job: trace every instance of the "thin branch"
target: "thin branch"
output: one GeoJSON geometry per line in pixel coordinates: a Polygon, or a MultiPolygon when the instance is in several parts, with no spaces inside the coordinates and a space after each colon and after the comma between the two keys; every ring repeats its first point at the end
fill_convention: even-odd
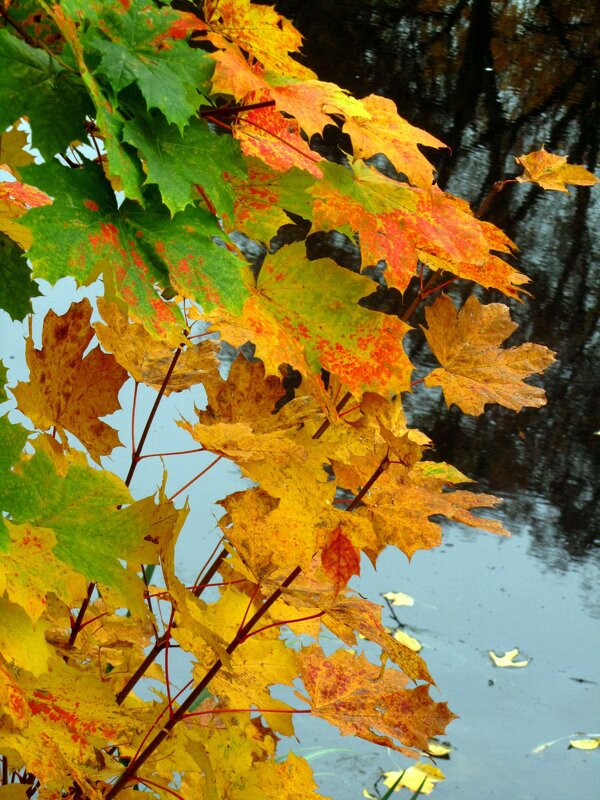
{"type": "Polygon", "coordinates": [[[182,345],[175,350],[171,363],[160,388],[147,420],[139,442],[135,451],[132,456],[130,468],[125,481],[126,486],[129,487],[140,459],[141,453],[151,426],[163,396],[182,352],[182,345]]]}
{"type": "Polygon", "coordinates": [[[215,115],[227,116],[236,115],[242,112],[276,106],[275,100],[269,100],[251,104],[234,106],[222,106],[204,110],[199,112],[199,116],[203,118],[209,118],[215,115]]]}
{"type": "Polygon", "coordinates": [[[176,492],[168,498],[168,502],[170,502],[181,493],[209,471],[217,462],[221,460],[222,456],[220,455],[215,459],[205,468],[176,492]]]}
{"type": "Polygon", "coordinates": [[[220,709],[214,709],[196,712],[191,712],[183,716],[183,719],[187,719],[198,716],[202,716],[214,714],[231,713],[251,713],[255,712],[260,713],[276,713],[299,714],[311,713],[311,709],[275,709],[253,708],[248,708],[232,709],[228,708],[220,709]]]}
{"type": "MultiPolygon", "coordinates": [[[[223,663],[219,657],[202,679],[195,687],[170,718],[140,754],[133,759],[106,795],[106,800],[113,800],[119,793],[132,779],[140,768],[155,751],[202,693],[222,667],[223,663]]],[[[243,640],[251,631],[255,625],[271,607],[281,595],[283,591],[297,578],[301,571],[301,567],[296,567],[255,613],[238,634],[230,643],[226,649],[227,655],[232,655],[243,640]]]]}
{"type": "MultiPolygon", "coordinates": [[[[203,576],[201,571],[196,580],[197,588],[192,592],[196,597],[200,597],[204,587],[219,570],[222,563],[228,555],[227,549],[223,548],[219,553],[212,565],[209,569],[205,576],[203,576]],[[199,584],[201,576],[202,578],[202,584],[199,584]]],[[[212,556],[214,554],[214,550],[212,556]]]]}
{"type": "MultiPolygon", "coordinates": [[[[321,425],[312,437],[313,440],[319,440],[331,424],[329,419],[325,419],[321,425]]],[[[336,412],[340,412],[352,396],[351,392],[346,392],[335,408],[336,412]]]]}
{"type": "Polygon", "coordinates": [[[86,597],[83,602],[80,608],[76,619],[72,626],[68,644],[72,647],[79,632],[82,626],[83,620],[91,599],[92,594],[95,588],[95,583],[92,582],[88,584],[86,597]]]}

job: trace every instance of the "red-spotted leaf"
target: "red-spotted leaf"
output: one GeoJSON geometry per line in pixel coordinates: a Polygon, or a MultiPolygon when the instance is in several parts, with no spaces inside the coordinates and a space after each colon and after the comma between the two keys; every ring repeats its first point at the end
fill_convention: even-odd
{"type": "Polygon", "coordinates": [[[32,182],[55,192],[53,206],[30,211],[22,221],[32,233],[33,243],[28,253],[35,275],[53,282],[66,275],[73,275],[81,284],[89,281],[98,269],[111,270],[120,294],[130,304],[130,314],[157,336],[168,334],[176,323],[183,324],[177,307],[162,301],[155,289],[155,285],[162,289],[172,286],[180,293],[197,301],[207,310],[219,303],[234,312],[240,311],[247,292],[242,283],[243,262],[214,240],[224,235],[215,217],[203,208],[190,207],[172,218],[167,209],[150,193],[145,209],[127,200],[119,207],[113,191],[98,165],[89,162],[82,170],[71,170],[54,163],[28,168],[32,182]]]}
{"type": "Polygon", "coordinates": [[[352,576],[360,574],[360,558],[359,551],[344,533],[341,526],[337,526],[330,534],[321,553],[322,565],[327,577],[332,581],[336,596],[345,587],[352,576]]]}

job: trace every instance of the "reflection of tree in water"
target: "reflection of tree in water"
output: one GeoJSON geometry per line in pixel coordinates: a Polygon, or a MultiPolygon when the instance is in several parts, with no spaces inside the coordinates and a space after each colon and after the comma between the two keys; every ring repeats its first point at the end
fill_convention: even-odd
{"type": "MultiPolygon", "coordinates": [[[[517,173],[512,156],[535,150],[545,143],[548,150],[564,153],[593,171],[597,168],[600,140],[600,4],[581,0],[420,0],[345,0],[283,0],[276,5],[307,36],[306,57],[321,79],[335,81],[360,97],[373,92],[393,97],[402,115],[447,142],[453,150],[438,161],[441,186],[478,204],[496,179],[517,173]]],[[[432,393],[419,392],[412,403],[415,420],[437,441],[437,454],[477,478],[488,488],[508,492],[526,489],[549,496],[560,510],[566,549],[579,556],[598,541],[600,438],[592,434],[600,428],[600,370],[599,355],[600,271],[599,194],[588,189],[574,190],[571,197],[517,184],[501,193],[487,218],[502,227],[521,247],[519,268],[532,278],[533,304],[511,303],[513,315],[523,324],[516,337],[543,343],[557,351],[558,361],[543,378],[550,399],[547,408],[514,413],[494,406],[480,418],[469,418],[437,401],[432,393]]],[[[351,253],[346,254],[345,265],[353,267],[351,253]]],[[[467,296],[470,285],[455,290],[467,296]]]]}

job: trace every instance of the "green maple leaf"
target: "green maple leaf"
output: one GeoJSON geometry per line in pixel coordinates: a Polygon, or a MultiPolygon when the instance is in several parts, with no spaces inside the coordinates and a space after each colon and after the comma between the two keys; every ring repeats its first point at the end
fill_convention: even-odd
{"type": "Polygon", "coordinates": [[[0,497],[3,508],[16,524],[28,523],[52,530],[57,540],[53,550],[55,556],[91,581],[109,586],[116,590],[127,607],[143,611],[143,594],[140,580],[121,566],[119,559],[126,560],[143,541],[148,529],[135,505],[118,511],[118,506],[132,503],[131,495],[123,482],[113,474],[91,468],[79,453],[70,460],[56,453],[50,444],[50,438],[44,436],[33,441],[37,452],[31,457],[18,458],[28,434],[21,426],[11,424],[4,418],[0,418],[0,497]]]}
{"type": "Polygon", "coordinates": [[[149,108],[158,108],[168,120],[183,129],[200,104],[199,88],[208,84],[215,64],[203,51],[191,48],[185,41],[178,41],[168,38],[169,31],[179,20],[180,14],[164,7],[159,9],[144,0],[135,0],[128,4],[114,1],[109,3],[90,3],[86,14],[97,21],[86,34],[85,45],[100,54],[100,62],[94,71],[108,79],[115,94],[136,82],[149,108]]]}
{"type": "Polygon", "coordinates": [[[19,321],[32,311],[31,298],[41,295],[36,282],[31,279],[31,273],[23,256],[23,251],[8,237],[0,232],[0,308],[6,310],[13,320],[19,321]]]}
{"type": "Polygon", "coordinates": [[[9,398],[6,392],[7,372],[7,368],[1,360],[0,362],[0,403],[4,402],[9,398]]]}
{"type": "Polygon", "coordinates": [[[0,31],[0,129],[4,129],[24,115],[29,119],[32,133],[32,145],[38,149],[46,159],[64,151],[73,140],[86,140],[85,119],[87,114],[93,116],[94,109],[80,76],[65,69],[46,51],[32,47],[4,29],[0,31]]]}
{"type": "Polygon", "coordinates": [[[231,137],[215,135],[204,120],[194,119],[182,133],[176,125],[168,123],[162,114],[155,113],[146,117],[139,115],[134,119],[125,123],[123,133],[124,139],[136,147],[144,158],[147,183],[156,184],[159,188],[164,204],[174,213],[185,209],[197,195],[193,185],[200,185],[213,204],[219,216],[233,217],[234,191],[223,173],[244,177],[246,173],[238,142],[231,137]]]}
{"type": "Polygon", "coordinates": [[[244,263],[214,239],[224,236],[216,218],[205,209],[191,207],[173,217],[151,189],[147,194],[145,209],[127,199],[119,208],[115,195],[100,166],[88,162],[82,170],[69,170],[55,162],[29,168],[27,178],[33,185],[44,186],[55,198],[53,204],[45,207],[46,214],[37,214],[34,208],[22,218],[22,224],[31,230],[34,242],[28,253],[35,275],[53,282],[70,274],[80,283],[88,282],[98,267],[112,269],[118,291],[129,304],[133,315],[157,335],[163,334],[166,327],[179,319],[178,312],[160,300],[154,288],[155,283],[162,289],[172,286],[180,293],[195,300],[208,310],[220,303],[236,314],[248,294],[240,279],[244,263]]]}

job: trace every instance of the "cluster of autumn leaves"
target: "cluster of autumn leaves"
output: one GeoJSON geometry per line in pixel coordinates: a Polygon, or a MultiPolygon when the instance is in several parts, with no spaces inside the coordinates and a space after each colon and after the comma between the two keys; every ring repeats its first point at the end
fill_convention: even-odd
{"type": "MultiPolygon", "coordinates": [[[[25,349],[30,378],[9,390],[36,432],[0,416],[0,608],[0,752],[3,776],[22,787],[22,797],[131,798],[141,785],[162,797],[303,798],[314,795],[310,766],[297,756],[275,759],[278,738],[293,735],[293,714],[310,712],[349,733],[412,755],[429,752],[430,738],[443,732],[454,714],[429,695],[430,676],[423,658],[385,632],[380,607],[347,588],[364,555],[374,563],[386,546],[397,546],[409,557],[442,541],[438,515],[497,534],[507,533],[499,522],[474,515],[473,508],[494,506],[495,498],[455,487],[470,480],[453,467],[430,459],[429,437],[408,425],[401,403],[414,371],[402,343],[414,320],[370,311],[358,303],[377,287],[369,276],[343,269],[331,259],[308,260],[304,240],[275,249],[269,245],[290,214],[311,222],[311,232],[335,230],[357,239],[364,268],[385,261],[385,284],[405,292],[416,280],[422,300],[450,277],[470,280],[517,298],[528,280],[506,260],[514,246],[499,229],[475,217],[466,203],[432,185],[433,169],[418,146],[443,147],[442,143],[399,117],[392,101],[374,95],[359,101],[335,85],[322,82],[296,59],[301,37],[273,8],[240,0],[207,0],[196,15],[143,1],[29,3],[7,8],[0,31],[0,126],[0,164],[11,176],[0,184],[0,249],[4,283],[11,283],[0,304],[15,319],[24,319],[38,290],[34,278],[73,277],[82,285],[104,276],[94,323],[89,300],[74,303],[64,315],[46,314],[39,349],[30,330],[25,349]],[[195,419],[179,421],[193,446],[234,462],[254,486],[221,499],[220,549],[190,588],[177,575],[174,550],[189,509],[177,507],[164,491],[136,500],[127,488],[135,471],[140,475],[145,435],[132,443],[131,468],[125,481],[110,472],[107,456],[120,444],[118,433],[103,418],[119,408],[118,392],[129,377],[162,395],[190,390],[201,407],[195,419]],[[352,152],[333,164],[309,148],[310,136],[336,124],[351,138],[352,152]],[[173,686],[168,653],[174,645],[192,655],[192,676],[187,686],[173,686]],[[236,357],[224,378],[215,333],[234,347],[253,342],[257,358],[236,357]],[[262,265],[251,269],[238,249],[241,235],[264,245],[262,265]],[[356,651],[360,636],[380,647],[379,666],[356,651]],[[33,164],[20,117],[46,163],[33,164]],[[325,654],[318,638],[327,629],[342,646],[325,654]],[[368,161],[377,154],[397,171],[392,179],[368,161]],[[204,589],[218,583],[218,599],[204,600],[204,589]],[[280,635],[285,626],[297,639],[293,648],[280,635]]],[[[522,379],[545,370],[554,357],[543,345],[501,346],[515,329],[506,305],[469,299],[460,310],[440,292],[426,308],[421,330],[440,365],[423,380],[468,414],[481,414],[488,402],[517,410],[545,403],[543,391],[522,379]]],[[[526,179],[549,188],[596,181],[589,173],[543,151],[519,159],[526,179]]]]}

